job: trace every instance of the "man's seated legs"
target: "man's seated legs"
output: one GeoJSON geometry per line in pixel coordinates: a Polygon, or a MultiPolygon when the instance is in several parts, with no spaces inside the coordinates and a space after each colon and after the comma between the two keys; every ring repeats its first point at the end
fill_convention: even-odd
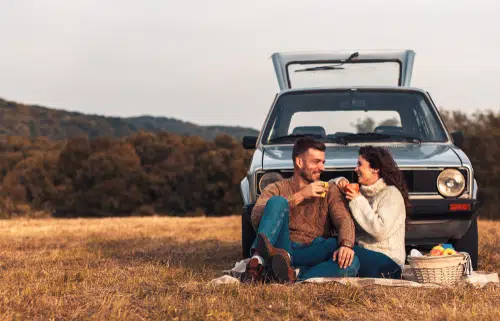
{"type": "Polygon", "coordinates": [[[301,280],[318,277],[355,277],[357,274],[360,267],[360,263],[357,257],[355,255],[350,266],[346,268],[340,268],[338,264],[331,258],[319,264],[306,268],[308,267],[301,268],[298,279],[301,280]]]}
{"type": "Polygon", "coordinates": [[[256,239],[253,244],[250,250],[251,258],[247,265],[246,271],[242,276],[242,282],[258,282],[262,281],[262,276],[266,269],[270,270],[272,265],[271,261],[273,256],[282,256],[288,264],[288,274],[294,280],[295,275],[291,276],[291,264],[290,260],[291,244],[289,233],[289,209],[288,202],[285,198],[278,196],[273,196],[267,201],[263,215],[260,221],[256,239]]]}
{"type": "Polygon", "coordinates": [[[292,244],[293,255],[292,253],[294,267],[300,268],[299,279],[303,280],[308,278],[317,277],[341,277],[345,276],[351,277],[356,276],[359,268],[359,261],[355,255],[351,264],[351,265],[345,268],[341,268],[337,262],[333,260],[333,254],[338,248],[337,238],[330,238],[326,239],[318,236],[310,245],[302,246],[296,242],[292,244]]]}
{"type": "MultiPolygon", "coordinates": [[[[284,197],[278,196],[273,196],[267,201],[262,218],[261,218],[257,232],[257,235],[263,233],[274,247],[285,249],[288,253],[292,252],[289,229],[289,207],[288,202],[284,197]]],[[[250,249],[250,254],[252,257],[257,247],[258,238],[256,238],[250,249]]]]}
{"type": "Polygon", "coordinates": [[[333,253],[338,249],[338,242],[336,238],[330,238],[316,237],[310,244],[306,245],[301,245],[303,244],[292,242],[292,254],[293,258],[292,261],[294,266],[313,266],[321,263],[333,257],[333,253]]]}

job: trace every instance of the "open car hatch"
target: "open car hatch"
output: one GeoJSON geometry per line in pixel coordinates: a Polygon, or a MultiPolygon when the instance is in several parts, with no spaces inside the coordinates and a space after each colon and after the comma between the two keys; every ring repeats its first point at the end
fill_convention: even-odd
{"type": "Polygon", "coordinates": [[[278,83],[281,90],[295,88],[336,87],[372,86],[410,86],[413,65],[415,54],[414,50],[378,51],[368,51],[342,50],[329,52],[309,52],[273,53],[272,59],[278,83]]]}

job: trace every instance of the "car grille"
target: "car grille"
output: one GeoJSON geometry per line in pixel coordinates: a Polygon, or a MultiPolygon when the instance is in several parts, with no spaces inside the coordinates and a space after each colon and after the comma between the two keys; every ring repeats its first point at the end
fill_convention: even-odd
{"type": "MultiPolygon", "coordinates": [[[[402,169],[403,174],[408,188],[408,192],[414,194],[438,194],[436,183],[437,178],[442,170],[428,170],[430,169],[416,170],[413,169],[409,170],[402,169]]],[[[357,176],[353,170],[343,170],[329,171],[327,170],[322,173],[320,180],[327,181],[334,178],[342,176],[347,178],[351,182],[357,181],[357,176]]],[[[284,178],[292,177],[293,171],[279,171],[284,178]]],[[[466,182],[466,186],[468,186],[468,177],[467,170],[463,169],[458,170],[464,175],[466,182]]],[[[264,173],[257,173],[257,181],[258,183],[264,173]]],[[[256,193],[260,194],[259,186],[256,193]]]]}

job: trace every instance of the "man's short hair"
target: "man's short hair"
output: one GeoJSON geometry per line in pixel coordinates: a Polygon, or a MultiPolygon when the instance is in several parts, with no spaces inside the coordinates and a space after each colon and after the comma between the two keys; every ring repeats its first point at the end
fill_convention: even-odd
{"type": "Polygon", "coordinates": [[[301,155],[311,148],[314,149],[321,151],[325,151],[326,147],[324,143],[314,138],[309,136],[305,136],[300,138],[295,141],[292,154],[292,159],[295,164],[295,158],[300,155],[301,155]]]}

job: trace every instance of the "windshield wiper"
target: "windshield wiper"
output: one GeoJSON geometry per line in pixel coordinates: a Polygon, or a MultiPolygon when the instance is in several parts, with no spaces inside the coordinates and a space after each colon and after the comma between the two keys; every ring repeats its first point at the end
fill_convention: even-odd
{"type": "Polygon", "coordinates": [[[346,68],[342,67],[341,68],[341,64],[338,65],[333,65],[321,66],[306,68],[297,70],[294,72],[316,71],[325,70],[342,70],[346,68]]]}
{"type": "Polygon", "coordinates": [[[391,138],[395,138],[398,139],[398,138],[402,140],[407,142],[411,142],[415,144],[419,144],[421,143],[421,139],[412,136],[394,135],[390,135],[391,138]]]}
{"type": "Polygon", "coordinates": [[[270,143],[285,141],[292,139],[309,136],[316,138],[323,138],[323,136],[318,134],[290,134],[292,135],[288,135],[272,138],[273,139],[268,139],[267,142],[270,143]]]}
{"type": "Polygon", "coordinates": [[[295,72],[315,71],[328,70],[342,70],[346,68],[342,67],[341,67],[344,63],[348,62],[355,58],[359,56],[359,52],[355,52],[349,56],[346,60],[342,60],[340,64],[334,65],[329,65],[313,67],[295,70],[295,72]]]}
{"type": "Polygon", "coordinates": [[[340,136],[342,137],[332,138],[326,138],[326,141],[330,143],[334,143],[346,146],[348,145],[348,143],[344,138],[344,136],[340,136]]]}

